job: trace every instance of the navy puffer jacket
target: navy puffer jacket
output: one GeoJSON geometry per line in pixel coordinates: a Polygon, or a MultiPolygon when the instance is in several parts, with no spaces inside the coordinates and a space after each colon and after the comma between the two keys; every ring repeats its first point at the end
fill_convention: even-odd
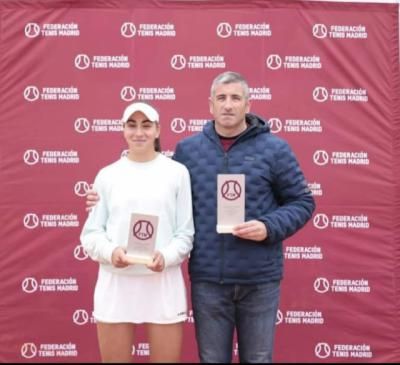
{"type": "Polygon", "coordinates": [[[224,152],[218,136],[215,131],[214,121],[207,123],[201,133],[184,139],[177,144],[174,159],[184,164],[190,172],[193,198],[193,209],[195,228],[194,247],[190,255],[189,268],[191,281],[205,281],[232,284],[258,284],[282,279],[283,263],[282,241],[304,226],[311,216],[315,208],[315,203],[295,156],[286,142],[270,133],[268,124],[258,116],[247,113],[246,118],[249,127],[233,144],[228,151],[224,152]],[[216,233],[217,217],[217,174],[245,174],[245,221],[255,219],[264,222],[269,235],[265,241],[259,242],[241,239],[230,234],[220,234],[216,233]]]}

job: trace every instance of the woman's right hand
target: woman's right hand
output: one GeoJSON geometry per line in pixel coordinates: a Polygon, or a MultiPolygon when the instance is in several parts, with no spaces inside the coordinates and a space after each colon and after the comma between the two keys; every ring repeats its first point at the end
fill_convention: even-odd
{"type": "Polygon", "coordinates": [[[122,247],[118,247],[114,249],[112,253],[112,259],[111,257],[112,264],[114,267],[121,268],[127,267],[129,264],[126,260],[126,255],[125,251],[122,247]]]}

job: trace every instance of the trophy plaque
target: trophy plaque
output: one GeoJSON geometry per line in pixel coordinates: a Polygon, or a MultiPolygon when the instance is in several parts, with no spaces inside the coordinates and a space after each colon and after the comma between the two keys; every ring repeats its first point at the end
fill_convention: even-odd
{"type": "Polygon", "coordinates": [[[244,222],[245,216],[245,174],[219,174],[217,180],[217,225],[216,229],[218,233],[231,233],[234,226],[244,222]]]}
{"type": "Polygon", "coordinates": [[[129,229],[129,236],[127,248],[127,258],[130,264],[151,264],[155,248],[158,222],[158,216],[133,213],[132,212],[129,229]]]}

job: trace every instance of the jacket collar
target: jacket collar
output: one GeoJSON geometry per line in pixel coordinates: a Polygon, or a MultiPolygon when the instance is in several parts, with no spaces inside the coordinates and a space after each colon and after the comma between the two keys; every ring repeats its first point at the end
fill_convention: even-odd
{"type": "MultiPolygon", "coordinates": [[[[242,133],[238,139],[243,140],[261,133],[270,133],[270,128],[267,122],[256,114],[248,113],[246,115],[246,121],[249,127],[242,133]]],[[[203,129],[203,133],[213,140],[219,142],[219,138],[216,132],[215,127],[215,120],[211,120],[210,122],[205,125],[203,129]]]]}

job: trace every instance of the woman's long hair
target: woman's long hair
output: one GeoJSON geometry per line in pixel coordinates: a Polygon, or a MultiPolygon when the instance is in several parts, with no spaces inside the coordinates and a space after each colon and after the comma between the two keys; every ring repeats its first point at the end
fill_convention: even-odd
{"type": "Polygon", "coordinates": [[[155,139],[154,146],[156,152],[161,152],[161,148],[160,137],[159,137],[155,139]]]}

